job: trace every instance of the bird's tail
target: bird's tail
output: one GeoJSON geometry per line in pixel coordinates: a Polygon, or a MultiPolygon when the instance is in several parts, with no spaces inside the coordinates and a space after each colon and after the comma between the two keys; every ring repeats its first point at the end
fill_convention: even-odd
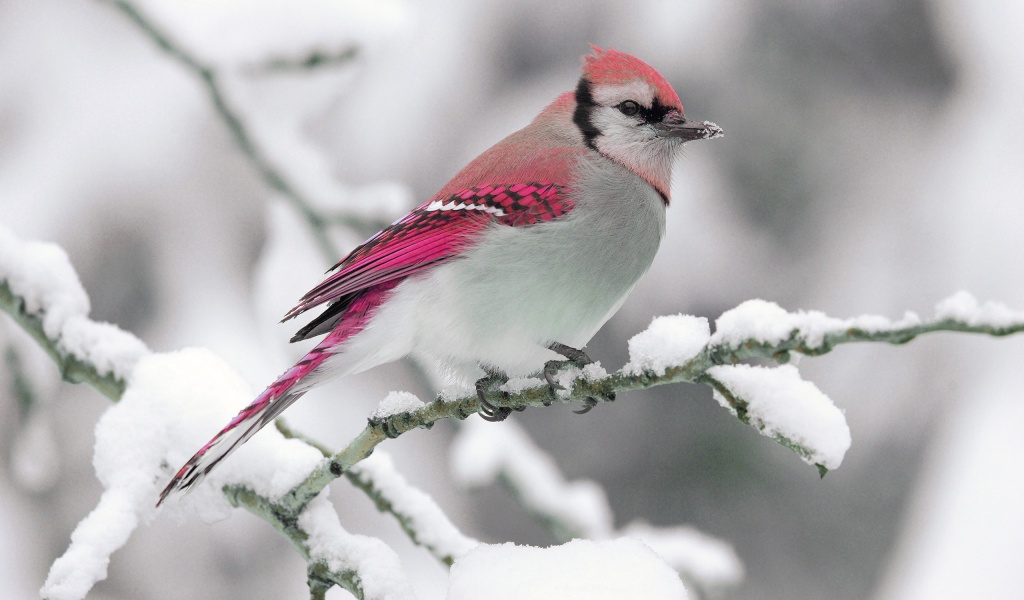
{"type": "MultiPolygon", "coordinates": [[[[400,280],[396,279],[367,289],[336,304],[341,310],[327,310],[328,318],[321,317],[313,322],[317,334],[329,331],[328,335],[312,350],[281,376],[236,416],[183,466],[160,494],[158,506],[170,495],[177,491],[186,490],[200,482],[213,468],[267,424],[272,421],[314,385],[328,378],[355,373],[395,357],[386,359],[376,355],[363,356],[358,351],[344,360],[333,361],[329,368],[324,364],[330,357],[345,353],[346,342],[365,328],[400,280]]],[[[299,333],[310,333],[308,326],[299,333]]]]}
{"type": "Polygon", "coordinates": [[[321,377],[316,377],[316,369],[337,349],[337,341],[329,336],[281,376],[239,413],[214,437],[199,450],[175,475],[161,493],[157,505],[158,506],[170,495],[178,491],[185,491],[198,483],[217,465],[267,424],[272,421],[297,400],[321,377]]]}

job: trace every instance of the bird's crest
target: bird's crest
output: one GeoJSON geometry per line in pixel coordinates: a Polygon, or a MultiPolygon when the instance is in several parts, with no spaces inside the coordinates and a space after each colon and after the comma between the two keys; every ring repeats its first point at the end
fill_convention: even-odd
{"type": "Polygon", "coordinates": [[[620,84],[639,79],[646,81],[657,91],[658,100],[664,105],[682,110],[682,105],[676,92],[665,78],[656,70],[648,64],[633,56],[610,48],[604,49],[592,44],[591,46],[592,54],[583,56],[583,76],[593,84],[620,84]]]}

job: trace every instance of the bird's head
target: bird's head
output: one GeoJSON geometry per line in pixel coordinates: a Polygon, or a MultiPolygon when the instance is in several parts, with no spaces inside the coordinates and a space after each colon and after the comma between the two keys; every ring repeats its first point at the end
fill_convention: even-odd
{"type": "Polygon", "coordinates": [[[604,50],[592,45],[593,53],[584,57],[583,71],[575,93],[576,106],[573,117],[588,147],[632,170],[652,184],[667,201],[673,159],[684,142],[700,139],[713,139],[722,135],[722,130],[715,123],[694,121],[686,118],[679,97],[665,78],[653,68],[634,56],[611,49],[604,50]]]}

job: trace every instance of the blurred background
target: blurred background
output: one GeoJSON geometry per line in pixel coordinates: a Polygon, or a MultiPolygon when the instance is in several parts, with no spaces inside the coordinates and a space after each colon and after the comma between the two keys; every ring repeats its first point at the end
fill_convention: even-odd
{"type": "MultiPolygon", "coordinates": [[[[676,171],[666,240],[652,270],[587,350],[611,371],[627,361],[626,341],[658,315],[682,312],[713,318],[748,298],[836,315],[930,313],[936,302],[961,289],[1024,309],[1024,54],[1018,48],[1024,5],[1006,0],[732,0],[346,2],[144,1],[136,5],[178,43],[222,76],[225,96],[270,160],[325,214],[340,216],[330,238],[343,251],[430,195],[472,157],[528,121],[557,94],[573,88],[588,42],[636,54],[662,72],[678,91],[689,117],[717,121],[726,138],[690,144],[676,171]],[[337,58],[311,68],[288,64],[313,50],[337,58]]],[[[903,346],[851,345],[797,366],[845,411],[855,439],[842,467],[825,477],[721,410],[704,387],[676,385],[630,394],[580,417],[564,405],[512,415],[571,478],[593,479],[604,487],[619,525],[640,519],[663,526],[686,523],[732,543],[747,569],[743,583],[719,597],[741,599],[1024,598],[1024,483],[1019,461],[1024,457],[1024,340],[936,335],[903,346]]],[[[132,331],[156,351],[209,346],[260,390],[304,350],[285,343],[295,327],[276,321],[331,263],[294,206],[267,185],[237,145],[198,77],[162,50],[113,3],[91,0],[0,0],[0,222],[23,238],[54,241],[66,249],[92,299],[92,316],[132,331]]],[[[7,598],[31,598],[101,492],[91,467],[93,426],[109,402],[90,389],[62,384],[52,364],[5,317],[0,320],[0,575],[7,598]]],[[[90,598],[306,597],[304,563],[266,524],[240,511],[216,525],[160,520],[136,532],[90,598]]],[[[458,424],[446,423],[387,444],[405,477],[432,494],[458,525],[483,541],[547,544],[552,540],[499,486],[468,493],[455,487],[448,466],[448,449],[458,424]]],[[[435,393],[416,366],[397,363],[318,389],[289,411],[289,423],[336,449],[348,442],[387,391],[402,388],[429,400],[435,393]]],[[[399,550],[422,599],[443,598],[447,572],[341,481],[331,488],[343,522],[350,531],[379,535],[399,550]]]]}

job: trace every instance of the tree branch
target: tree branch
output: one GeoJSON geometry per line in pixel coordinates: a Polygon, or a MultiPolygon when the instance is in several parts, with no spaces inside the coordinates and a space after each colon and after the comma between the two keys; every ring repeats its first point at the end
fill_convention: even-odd
{"type": "MultiPolygon", "coordinates": [[[[712,368],[754,358],[788,362],[791,351],[814,356],[829,352],[840,344],[859,342],[902,344],[924,334],[947,331],[1003,336],[1024,331],[1024,313],[1014,312],[999,304],[979,305],[966,294],[959,294],[939,304],[936,317],[926,322],[914,317],[895,323],[881,317],[860,317],[848,320],[833,319],[819,313],[789,313],[770,303],[751,301],[722,315],[715,335],[696,338],[699,343],[671,364],[643,367],[651,357],[633,360],[616,373],[594,377],[595,370],[573,371],[576,376],[567,389],[556,393],[542,381],[512,394],[491,389],[486,399],[495,406],[515,409],[578,401],[588,398],[606,400],[611,394],[685,381],[709,384],[722,394],[742,421],[747,413],[741,399],[708,372],[712,368]]],[[[229,485],[222,491],[233,505],[243,507],[267,521],[289,539],[310,565],[311,595],[318,598],[324,581],[340,586],[363,599],[367,576],[350,569],[336,569],[313,554],[309,544],[310,534],[300,523],[313,499],[333,480],[344,474],[382,509],[395,516],[414,542],[427,546],[443,562],[449,565],[464,547],[475,542],[466,538],[454,544],[425,542],[422,524],[404,510],[396,509],[398,498],[389,495],[369,471],[354,468],[383,442],[417,428],[428,428],[441,419],[464,419],[481,409],[476,394],[453,399],[442,398],[414,410],[369,420],[364,430],[341,451],[324,460],[304,481],[275,501],[264,497],[241,485],[229,485]]],[[[43,347],[70,381],[88,383],[117,402],[126,389],[126,381],[111,368],[100,369],[91,359],[110,361],[107,351],[71,353],[61,342],[61,333],[73,325],[78,331],[102,325],[89,321],[84,314],[68,314],[65,306],[47,306],[48,298],[84,295],[69,264],[52,290],[40,290],[37,284],[24,281],[24,258],[55,249],[51,246],[26,244],[6,239],[11,267],[0,262],[0,306],[43,347]],[[49,311],[65,315],[57,334],[47,334],[45,320],[49,311]],[[14,277],[37,298],[31,311],[9,278],[14,277]]],[[[134,337],[110,325],[102,334],[134,352],[148,353],[134,337]]],[[[655,329],[657,321],[637,338],[655,329]]],[[[98,344],[102,336],[86,337],[98,344]]],[[[327,456],[328,449],[315,445],[327,456]]]]}
{"type": "MultiPolygon", "coordinates": [[[[236,144],[260,175],[265,184],[280,194],[298,211],[312,231],[318,246],[323,255],[332,261],[339,259],[341,255],[329,237],[327,221],[269,159],[255,141],[245,124],[240,114],[231,107],[222,88],[218,70],[202,61],[176,42],[133,4],[125,0],[113,0],[112,4],[134,24],[163,51],[199,78],[211,101],[219,118],[225,123],[236,144]]],[[[338,60],[349,58],[349,52],[354,56],[354,48],[340,54],[338,60]]]]}
{"type": "Polygon", "coordinates": [[[288,539],[308,564],[309,582],[312,597],[322,597],[326,590],[325,585],[337,585],[361,600],[365,598],[360,575],[356,570],[332,570],[326,561],[313,558],[309,544],[309,533],[298,525],[297,514],[283,514],[276,511],[276,506],[266,498],[257,494],[244,486],[225,486],[223,492],[230,503],[236,507],[242,507],[271,524],[278,531],[288,539]]]}
{"type": "MultiPolygon", "coordinates": [[[[882,317],[864,317],[848,320],[830,319],[823,331],[820,313],[788,313],[779,309],[794,324],[785,335],[770,341],[758,336],[726,337],[720,323],[719,332],[689,359],[667,367],[660,373],[647,369],[637,370],[628,365],[618,372],[596,379],[581,375],[574,379],[569,389],[556,394],[540,379],[537,385],[512,394],[493,389],[484,395],[491,405],[515,410],[581,401],[591,398],[605,403],[614,394],[681,382],[706,384],[727,396],[740,420],[748,425],[744,403],[707,373],[712,366],[736,364],[749,359],[767,359],[783,364],[789,361],[792,352],[813,356],[825,355],[839,345],[858,342],[876,342],[900,345],[926,334],[941,332],[973,333],[999,337],[1024,332],[1024,313],[1014,313],[998,322],[943,316],[924,322],[912,318],[910,324],[892,323],[882,317]]],[[[481,409],[476,394],[449,400],[439,398],[434,402],[416,410],[395,414],[381,420],[370,420],[364,430],[343,449],[315,470],[301,483],[277,502],[285,510],[299,510],[331,482],[367,456],[382,442],[418,428],[430,429],[439,419],[463,419],[481,409]]],[[[776,441],[803,456],[808,451],[793,440],[775,436],[776,441]]],[[[1002,313],[1010,312],[999,304],[1002,313]]]]}
{"type": "Polygon", "coordinates": [[[109,372],[103,372],[94,364],[73,354],[64,348],[57,339],[51,339],[45,333],[42,316],[27,312],[24,300],[13,293],[6,279],[0,278],[0,310],[9,314],[20,327],[32,337],[51,358],[57,366],[63,380],[72,383],[86,383],[111,400],[117,401],[124,392],[126,386],[124,380],[109,372]]]}
{"type": "Polygon", "coordinates": [[[248,72],[254,74],[265,74],[286,72],[307,71],[325,67],[344,65],[352,62],[359,54],[358,47],[350,46],[338,50],[328,51],[314,50],[305,55],[296,57],[284,56],[273,57],[247,68],[248,72]]]}

